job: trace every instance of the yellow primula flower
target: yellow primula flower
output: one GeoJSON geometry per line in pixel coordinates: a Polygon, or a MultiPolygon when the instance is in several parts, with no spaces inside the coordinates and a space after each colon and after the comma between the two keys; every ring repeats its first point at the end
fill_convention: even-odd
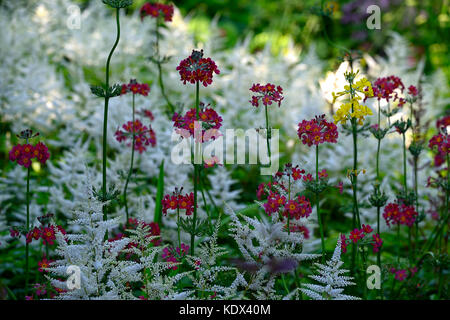
{"type": "Polygon", "coordinates": [[[348,119],[349,121],[350,117],[351,103],[344,103],[346,104],[342,104],[334,116],[334,120],[335,124],[339,124],[337,123],[341,122],[345,124],[348,119]]]}
{"type": "Polygon", "coordinates": [[[351,112],[351,117],[354,118],[358,119],[358,124],[362,125],[365,119],[364,117],[369,115],[373,115],[371,109],[366,106],[357,104],[354,104],[353,108],[354,112],[352,114],[351,112]]]}

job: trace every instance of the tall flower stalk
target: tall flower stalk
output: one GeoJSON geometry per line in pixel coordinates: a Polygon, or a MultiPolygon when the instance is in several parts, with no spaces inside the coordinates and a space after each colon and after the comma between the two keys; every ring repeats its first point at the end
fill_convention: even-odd
{"type": "Polygon", "coordinates": [[[328,122],[325,118],[325,115],[320,115],[309,121],[304,120],[298,124],[297,134],[302,143],[310,147],[314,145],[315,147],[315,181],[308,181],[308,178],[304,179],[307,189],[315,194],[315,198],[318,222],[321,239],[322,258],[322,262],[324,261],[326,252],[325,247],[323,218],[321,217],[319,205],[320,197],[320,193],[324,191],[327,186],[327,180],[325,179],[328,175],[325,170],[319,171],[319,145],[325,143],[336,143],[338,136],[337,126],[333,123],[328,122]]]}
{"type": "Polygon", "coordinates": [[[167,5],[160,3],[145,3],[140,10],[140,15],[142,20],[146,17],[150,17],[154,18],[155,22],[155,55],[149,59],[156,64],[158,71],[158,84],[160,88],[161,93],[169,108],[169,114],[173,114],[175,110],[175,107],[168,97],[166,93],[163,79],[162,64],[168,61],[168,57],[161,57],[160,54],[159,41],[160,43],[160,36],[161,18],[165,22],[171,22],[173,17],[174,9],[172,5],[167,5]]]}
{"type": "Polygon", "coordinates": [[[32,130],[27,129],[21,132],[17,137],[26,141],[22,146],[21,144],[15,145],[9,153],[9,160],[14,161],[18,164],[27,168],[26,189],[26,220],[25,231],[26,235],[25,258],[25,295],[28,295],[29,283],[29,244],[32,239],[32,232],[30,229],[30,182],[32,159],[37,159],[41,164],[45,164],[50,156],[47,146],[40,142],[33,146],[29,143],[31,139],[37,137],[40,133],[33,134],[32,130]]]}
{"type": "MultiPolygon", "coordinates": [[[[275,86],[274,84],[268,83],[265,85],[261,85],[258,83],[253,85],[250,89],[253,93],[252,100],[248,101],[255,107],[259,107],[259,103],[263,103],[265,110],[265,124],[266,140],[266,144],[268,155],[269,160],[268,167],[271,167],[272,161],[270,144],[271,136],[271,129],[270,125],[269,116],[268,106],[275,102],[279,108],[284,97],[282,96],[283,90],[281,86],[275,86]]],[[[271,182],[273,181],[273,177],[271,174],[271,182]]]]}
{"type": "MultiPolygon", "coordinates": [[[[139,84],[135,79],[131,79],[129,84],[123,84],[121,94],[132,93],[132,122],[125,125],[124,126],[125,131],[131,132],[132,139],[131,148],[131,158],[130,165],[125,184],[123,194],[126,213],[126,222],[130,218],[127,199],[127,191],[129,182],[133,171],[134,157],[135,150],[137,150],[141,153],[146,149],[146,145],[152,144],[152,146],[155,146],[156,142],[155,134],[151,128],[147,129],[140,121],[135,119],[135,98],[136,94],[140,94],[144,96],[147,96],[150,90],[149,86],[146,84],[139,84]],[[136,136],[139,140],[140,143],[136,144],[136,136]]],[[[127,133],[117,130],[116,133],[116,139],[120,142],[127,139],[127,133]]]]}
{"type": "MultiPolygon", "coordinates": [[[[110,62],[113,54],[120,40],[120,9],[128,7],[132,4],[132,0],[103,0],[103,3],[115,8],[116,18],[116,26],[117,30],[116,39],[106,61],[105,82],[105,86],[104,88],[92,86],[91,90],[94,94],[100,97],[104,97],[104,109],[103,132],[103,139],[102,146],[103,150],[102,157],[102,193],[101,197],[104,202],[108,199],[107,192],[107,180],[106,176],[107,158],[107,130],[108,114],[109,98],[120,95],[121,89],[120,85],[109,86],[110,66],[110,62]]],[[[103,206],[102,210],[103,214],[103,220],[106,221],[107,217],[107,207],[103,206]]],[[[106,233],[104,237],[108,237],[106,233]]]]}
{"type": "MultiPolygon", "coordinates": [[[[333,92],[334,101],[341,96],[350,96],[346,103],[342,104],[334,116],[335,124],[341,122],[346,129],[347,127],[345,122],[350,121],[351,127],[350,132],[352,133],[353,141],[353,167],[349,175],[348,175],[352,184],[353,198],[353,220],[352,218],[353,229],[357,228],[361,229],[361,225],[358,202],[358,190],[357,177],[359,172],[358,169],[358,160],[357,145],[358,125],[363,125],[366,116],[373,114],[371,110],[366,106],[360,104],[359,101],[363,98],[358,94],[362,94],[365,97],[371,97],[374,95],[371,83],[365,78],[355,82],[358,72],[354,73],[352,68],[350,72],[345,72],[345,77],[349,85],[345,86],[343,91],[335,93],[333,92]]],[[[356,246],[352,245],[352,273],[354,270],[356,255],[356,246]]]]}
{"type": "MultiPolygon", "coordinates": [[[[211,58],[203,58],[203,50],[199,51],[193,50],[191,55],[187,58],[181,61],[177,69],[180,75],[180,79],[185,84],[188,82],[195,85],[195,112],[193,116],[191,111],[183,118],[176,113],[172,118],[176,125],[187,131],[187,136],[192,135],[194,143],[194,153],[192,157],[194,169],[194,175],[193,179],[194,189],[194,209],[191,228],[191,255],[195,254],[195,238],[197,231],[197,193],[199,185],[200,174],[199,165],[199,158],[201,158],[200,150],[201,144],[204,140],[203,133],[203,128],[198,128],[200,121],[200,97],[199,99],[200,83],[206,87],[212,83],[214,73],[219,74],[220,72],[215,63],[211,58]]],[[[214,123],[210,129],[218,129],[220,126],[221,118],[211,109],[206,109],[211,111],[202,112],[202,117],[214,123]]]]}

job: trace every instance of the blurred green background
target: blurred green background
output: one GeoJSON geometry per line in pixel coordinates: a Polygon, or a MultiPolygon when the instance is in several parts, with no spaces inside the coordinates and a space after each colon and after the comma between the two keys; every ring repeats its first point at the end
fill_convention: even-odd
{"type": "MultiPolygon", "coordinates": [[[[383,47],[391,31],[397,32],[414,44],[415,58],[425,57],[426,64],[425,69],[426,74],[440,68],[446,73],[448,83],[450,79],[450,56],[448,50],[450,39],[449,27],[450,23],[449,0],[348,0],[330,1],[308,0],[208,0],[204,1],[188,0],[162,2],[175,4],[180,10],[183,16],[190,15],[189,27],[199,42],[211,35],[209,27],[212,20],[216,18],[226,47],[231,47],[248,35],[252,35],[251,49],[255,51],[260,50],[268,42],[272,42],[272,54],[279,54],[291,41],[304,51],[314,42],[320,58],[333,62],[341,55],[342,51],[333,46],[326,40],[325,31],[331,40],[340,46],[373,54],[384,55],[383,47]],[[374,4],[381,8],[381,30],[369,30],[366,26],[366,21],[369,16],[366,12],[367,7],[374,4]],[[324,7],[328,13],[324,15],[324,7]]],[[[137,10],[147,1],[135,0],[131,10],[137,10]]],[[[86,6],[91,0],[78,0],[82,6],[86,6]]]]}

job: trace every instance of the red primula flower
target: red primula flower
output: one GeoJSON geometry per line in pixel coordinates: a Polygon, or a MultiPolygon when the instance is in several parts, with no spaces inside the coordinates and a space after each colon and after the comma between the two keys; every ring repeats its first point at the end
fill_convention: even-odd
{"type": "Polygon", "coordinates": [[[52,241],[56,239],[55,235],[55,231],[53,226],[51,226],[49,227],[43,228],[41,231],[41,237],[43,240],[43,242],[44,246],[47,242],[49,245],[53,245],[54,242],[52,241]]]}
{"type": "Polygon", "coordinates": [[[116,140],[120,142],[127,141],[128,139],[132,140],[128,143],[128,146],[131,146],[132,142],[133,132],[135,135],[135,145],[134,149],[140,153],[146,150],[147,146],[151,145],[152,147],[156,147],[156,135],[153,129],[143,125],[139,119],[136,119],[135,122],[129,121],[122,126],[123,130],[119,130],[119,129],[115,132],[116,140]]]}
{"type": "Polygon", "coordinates": [[[222,125],[222,116],[221,118],[213,108],[201,108],[198,113],[198,118],[196,109],[194,108],[188,110],[184,116],[177,113],[174,113],[172,120],[177,131],[183,138],[194,137],[204,142],[208,141],[212,139],[214,140],[221,135],[219,130],[222,125]],[[201,132],[201,138],[196,136],[201,132]]]}
{"type": "Polygon", "coordinates": [[[346,253],[347,251],[347,247],[348,245],[346,236],[343,234],[340,235],[341,239],[341,249],[342,253],[346,253]]]}
{"type": "Polygon", "coordinates": [[[49,159],[50,155],[47,146],[41,142],[38,142],[35,146],[28,144],[23,145],[19,144],[12,148],[9,153],[9,157],[10,161],[17,161],[18,164],[28,168],[32,163],[31,159],[36,158],[41,164],[45,164],[48,159],[49,159]]]}
{"type": "Polygon", "coordinates": [[[47,260],[45,257],[40,261],[38,263],[38,267],[39,265],[38,271],[41,272],[48,272],[45,269],[49,267],[49,266],[52,261],[47,260]]]}
{"type": "Polygon", "coordinates": [[[349,238],[353,243],[357,243],[356,242],[364,237],[364,233],[361,230],[355,229],[352,231],[351,232],[349,238]]]}
{"type": "Polygon", "coordinates": [[[129,83],[127,84],[123,84],[121,93],[122,95],[130,92],[135,95],[135,94],[139,94],[145,96],[147,96],[150,90],[150,89],[149,85],[144,83],[143,84],[137,83],[136,79],[131,79],[129,83]]]}
{"type": "Polygon", "coordinates": [[[325,120],[325,115],[320,115],[322,116],[317,116],[313,119],[309,121],[304,120],[298,124],[298,128],[297,132],[299,139],[301,139],[302,143],[309,146],[321,144],[326,142],[333,143],[337,143],[338,134],[337,127],[334,123],[330,123],[325,120]]]}
{"type": "Polygon", "coordinates": [[[186,215],[192,215],[194,208],[194,196],[193,192],[183,195],[181,194],[182,190],[175,189],[172,195],[165,195],[162,201],[163,208],[162,209],[163,214],[167,214],[168,210],[175,210],[179,209],[181,210],[185,210],[186,215]]]}
{"type": "Polygon", "coordinates": [[[259,105],[259,101],[261,100],[264,106],[272,105],[273,102],[278,103],[278,107],[282,106],[281,105],[281,101],[285,98],[282,96],[283,90],[281,86],[276,86],[276,88],[274,84],[269,83],[264,85],[257,84],[253,84],[250,90],[258,95],[252,96],[252,101],[249,101],[253,106],[258,107],[259,105]]]}
{"type": "MultiPolygon", "coordinates": [[[[406,102],[403,98],[398,97],[398,91],[402,92],[405,88],[404,84],[399,77],[393,76],[389,76],[387,77],[379,78],[373,82],[372,88],[373,88],[374,97],[379,100],[384,99],[388,102],[392,99],[395,101],[399,99],[399,108],[406,102]]],[[[364,98],[367,99],[367,96],[364,98]]]]}
{"type": "Polygon", "coordinates": [[[381,247],[383,242],[378,233],[377,234],[373,234],[372,236],[374,243],[372,243],[373,247],[373,252],[378,252],[381,247]]]}
{"type": "Polygon", "coordinates": [[[212,83],[213,73],[220,74],[220,72],[215,63],[212,59],[208,58],[203,58],[203,50],[199,51],[193,50],[191,56],[181,61],[179,65],[176,69],[179,73],[181,78],[180,79],[185,85],[187,81],[188,83],[194,84],[200,82],[206,87],[212,83]]]}
{"type": "Polygon", "coordinates": [[[389,227],[391,223],[394,224],[402,224],[411,227],[415,221],[418,214],[415,210],[413,206],[408,206],[404,204],[400,205],[396,203],[389,203],[384,209],[383,217],[389,227]]]}
{"type": "Polygon", "coordinates": [[[412,85],[408,87],[408,94],[412,95],[413,96],[417,96],[418,94],[418,89],[414,86],[412,85]]]}
{"type": "Polygon", "coordinates": [[[174,7],[171,5],[167,5],[160,3],[146,3],[141,7],[140,12],[141,19],[142,19],[147,16],[152,16],[150,17],[159,18],[157,17],[162,16],[164,17],[164,21],[168,22],[172,21],[174,11],[174,7]]]}

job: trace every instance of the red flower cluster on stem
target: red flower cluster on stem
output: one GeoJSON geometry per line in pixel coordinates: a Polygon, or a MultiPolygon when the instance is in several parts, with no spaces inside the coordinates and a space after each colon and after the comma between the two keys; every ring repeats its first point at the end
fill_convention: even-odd
{"type": "Polygon", "coordinates": [[[18,164],[27,168],[31,165],[32,159],[35,158],[42,164],[46,163],[50,156],[47,146],[41,142],[39,142],[34,146],[28,143],[24,144],[23,145],[19,144],[13,147],[9,154],[9,161],[17,161],[18,164]]]}
{"type": "Polygon", "coordinates": [[[383,217],[389,227],[391,223],[392,224],[397,225],[401,224],[406,225],[409,227],[413,226],[414,223],[418,214],[415,210],[414,206],[410,206],[403,204],[399,205],[398,203],[388,203],[384,209],[383,217]]]}
{"type": "Polygon", "coordinates": [[[150,90],[150,88],[148,84],[142,83],[143,84],[138,83],[135,79],[131,79],[129,83],[127,84],[123,84],[122,87],[121,95],[126,94],[130,92],[133,94],[139,94],[145,96],[147,96],[150,90]]]}
{"type": "Polygon", "coordinates": [[[166,215],[169,209],[172,210],[185,210],[186,215],[192,215],[194,208],[194,196],[193,192],[183,195],[181,193],[183,189],[177,190],[177,189],[170,195],[165,195],[162,201],[163,208],[162,211],[166,215]]]}
{"type": "Polygon", "coordinates": [[[164,21],[168,22],[172,21],[174,11],[174,7],[171,5],[167,5],[160,3],[146,3],[141,7],[140,12],[141,19],[142,19],[147,16],[151,16],[152,17],[157,18],[160,16],[164,17],[164,21]]]}
{"type": "Polygon", "coordinates": [[[401,92],[406,88],[400,78],[392,75],[391,76],[379,78],[373,82],[373,89],[374,97],[379,100],[384,99],[388,102],[392,99],[394,101],[399,100],[399,107],[404,106],[402,105],[406,102],[404,98],[399,98],[398,94],[397,89],[401,92]]]}
{"type": "Polygon", "coordinates": [[[172,118],[173,124],[177,131],[182,137],[186,138],[195,136],[195,132],[197,129],[201,133],[202,143],[216,138],[221,135],[219,130],[222,125],[222,117],[220,117],[214,109],[210,108],[203,108],[199,110],[198,119],[197,118],[197,113],[195,108],[191,108],[184,116],[175,112],[172,118]],[[196,121],[198,127],[196,127],[196,121]]]}
{"type": "Polygon", "coordinates": [[[316,118],[309,121],[304,120],[298,124],[298,128],[297,132],[299,139],[301,139],[302,143],[309,146],[321,144],[326,142],[333,143],[337,142],[338,135],[337,126],[333,123],[329,123],[325,118],[325,114],[320,116],[316,116],[316,118]]]}
{"type": "MultiPolygon", "coordinates": [[[[351,231],[348,239],[347,240],[346,235],[342,234],[341,235],[341,249],[343,253],[347,252],[347,247],[351,242],[356,243],[367,235],[373,232],[373,228],[368,225],[363,224],[361,229],[355,229],[351,231]]],[[[376,233],[372,235],[373,240],[372,244],[373,248],[373,252],[378,252],[381,247],[383,242],[379,234],[377,233],[376,233]]]]}
{"type": "Polygon", "coordinates": [[[217,67],[216,63],[210,58],[203,58],[203,50],[199,51],[193,50],[191,55],[187,58],[182,60],[175,70],[179,71],[181,79],[185,85],[187,81],[194,85],[196,82],[200,82],[206,87],[212,83],[214,73],[220,74],[220,71],[217,67]]]}
{"type": "Polygon", "coordinates": [[[450,116],[445,117],[437,121],[436,125],[440,132],[439,134],[433,136],[429,141],[428,147],[432,149],[435,148],[437,149],[437,153],[435,156],[435,166],[439,167],[444,163],[447,156],[450,152],[450,138],[449,134],[448,129],[450,125],[450,116]]]}
{"type": "Polygon", "coordinates": [[[55,233],[56,233],[55,226],[62,234],[66,234],[65,230],[60,226],[48,225],[50,226],[44,227],[46,226],[42,226],[39,228],[35,227],[26,234],[26,243],[30,243],[34,240],[39,240],[41,237],[44,245],[48,243],[49,245],[53,245],[56,238],[55,233]]]}
{"type": "MultiPolygon", "coordinates": [[[[115,133],[116,140],[120,142],[127,141],[128,139],[132,140],[133,134],[135,134],[135,150],[141,153],[146,150],[146,146],[156,147],[156,135],[153,129],[143,125],[141,121],[138,119],[133,122],[129,121],[122,126],[123,131],[118,129],[115,133]]],[[[131,147],[131,142],[127,145],[131,147]]]]}
{"type": "Polygon", "coordinates": [[[264,106],[272,105],[272,102],[278,103],[279,108],[284,97],[282,96],[283,90],[281,86],[275,86],[274,84],[268,83],[266,85],[262,85],[258,84],[253,84],[249,91],[251,91],[257,94],[257,95],[252,96],[252,100],[248,101],[254,106],[258,108],[260,100],[264,106]]]}

